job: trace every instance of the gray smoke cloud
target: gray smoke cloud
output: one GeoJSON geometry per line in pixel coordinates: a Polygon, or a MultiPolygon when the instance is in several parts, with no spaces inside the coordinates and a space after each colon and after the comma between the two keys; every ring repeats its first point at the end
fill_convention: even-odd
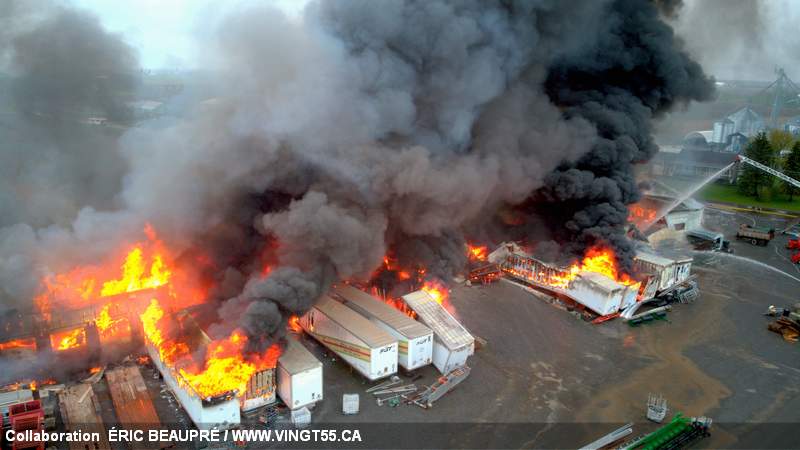
{"type": "Polygon", "coordinates": [[[775,67],[783,67],[790,76],[800,73],[796,55],[800,52],[800,37],[793,31],[800,18],[800,5],[790,0],[763,1],[755,0],[686,0],[677,8],[672,21],[678,34],[684,39],[690,52],[709,72],[722,79],[773,80],[775,67]]]}
{"type": "Polygon", "coordinates": [[[5,1],[0,8],[0,96],[4,105],[0,120],[0,134],[4,135],[0,149],[0,299],[0,312],[11,306],[29,306],[41,277],[50,271],[67,269],[68,265],[98,257],[110,249],[110,243],[131,231],[129,212],[111,212],[120,206],[115,197],[123,185],[119,182],[127,171],[127,163],[118,150],[121,127],[97,127],[85,123],[88,117],[104,117],[117,123],[125,118],[124,95],[136,88],[138,68],[135,53],[117,37],[105,31],[96,18],[84,12],[65,8],[48,1],[5,1]]]}
{"type": "MultiPolygon", "coordinates": [[[[222,335],[239,326],[248,333],[253,350],[263,349],[281,337],[289,314],[302,314],[335,279],[368,279],[390,249],[406,263],[426,265],[431,274],[445,279],[463,268],[465,233],[499,241],[522,230],[530,242],[554,239],[575,254],[599,238],[625,252],[624,205],[638,198],[630,169],[653,153],[649,121],[675,103],[706,98],[710,82],[683,51],[653,4],[645,1],[406,1],[334,1],[309,4],[302,21],[293,21],[267,6],[246,6],[221,20],[206,46],[207,67],[213,70],[217,95],[183,118],[148,124],[126,131],[114,148],[126,167],[121,185],[104,184],[114,204],[81,208],[76,215],[63,214],[46,226],[19,223],[0,231],[0,268],[5,298],[30,299],[38,276],[75,259],[63,256],[85,245],[94,256],[121,236],[135,235],[145,221],[151,223],[166,242],[190,255],[197,247],[210,254],[213,264],[204,269],[215,283],[214,300],[220,301],[219,322],[211,334],[222,335]],[[274,267],[267,277],[261,270],[265,263],[274,267]]],[[[94,174],[96,163],[85,161],[94,174]]]]}

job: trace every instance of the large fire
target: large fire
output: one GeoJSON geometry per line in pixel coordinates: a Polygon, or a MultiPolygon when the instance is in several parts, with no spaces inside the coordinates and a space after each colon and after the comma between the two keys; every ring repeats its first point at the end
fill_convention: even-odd
{"type": "Polygon", "coordinates": [[[171,272],[166,268],[163,258],[160,254],[153,255],[149,263],[145,262],[142,248],[137,246],[130,250],[126,257],[122,268],[123,274],[120,279],[107,281],[103,284],[100,296],[105,297],[115,295],[126,292],[132,292],[146,289],[150,289],[166,285],[170,280],[171,272]]]}
{"type": "Polygon", "coordinates": [[[488,256],[488,248],[485,246],[475,246],[467,243],[468,256],[470,260],[479,261],[486,261],[488,256]]]}
{"type": "Polygon", "coordinates": [[[209,344],[205,359],[202,363],[197,363],[193,357],[188,344],[176,338],[168,338],[163,331],[170,325],[166,321],[166,314],[157,300],[153,299],[141,317],[146,339],[159,351],[159,359],[180,376],[175,377],[179,382],[189,386],[203,398],[219,396],[235,391],[240,395],[244,394],[248,381],[257,372],[275,367],[281,352],[279,345],[270,346],[263,354],[245,353],[247,338],[239,329],[226,338],[213,341],[209,344]]]}
{"type": "Polygon", "coordinates": [[[86,344],[86,331],[84,327],[51,334],[50,336],[52,348],[57,351],[62,351],[81,347],[86,344]]]}
{"type": "Polygon", "coordinates": [[[11,341],[0,343],[0,351],[11,350],[36,350],[36,343],[34,339],[17,339],[11,341]]]}
{"type": "Polygon", "coordinates": [[[657,211],[653,209],[644,206],[640,204],[632,204],[628,206],[629,212],[628,221],[633,223],[648,222],[652,221],[656,219],[657,211]]]}
{"type": "MultiPolygon", "coordinates": [[[[44,322],[51,322],[53,308],[84,309],[92,315],[103,343],[130,336],[131,325],[127,314],[139,315],[146,305],[142,302],[136,303],[128,294],[146,292],[153,296],[158,289],[159,299],[168,300],[172,307],[187,306],[198,303],[204,299],[204,292],[189,281],[186,274],[170,266],[174,258],[152,228],[147,226],[144,231],[147,239],[129,246],[112,257],[107,264],[77,267],[67,272],[48,276],[42,280],[42,292],[35,298],[35,303],[44,322]]],[[[67,344],[58,341],[52,346],[57,349],[67,344]]]]}
{"type": "Polygon", "coordinates": [[[628,286],[638,285],[640,283],[633,279],[627,274],[620,271],[618,267],[616,256],[611,248],[601,247],[593,247],[587,250],[582,261],[574,263],[561,274],[550,277],[550,284],[556,287],[567,287],[571,281],[575,279],[580,272],[594,272],[605,276],[621,284],[628,286]]]}

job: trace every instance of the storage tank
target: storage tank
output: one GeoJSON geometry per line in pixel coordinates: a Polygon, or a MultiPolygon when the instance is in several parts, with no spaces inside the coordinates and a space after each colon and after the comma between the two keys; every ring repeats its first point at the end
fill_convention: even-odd
{"type": "Polygon", "coordinates": [[[728,137],[734,132],[735,125],[733,121],[725,117],[724,119],[714,122],[712,136],[712,142],[719,144],[723,144],[727,142],[728,137]]]}
{"type": "Polygon", "coordinates": [[[342,285],[333,289],[331,294],[342,300],[345,305],[365,317],[398,340],[398,364],[406,370],[413,370],[431,363],[433,348],[433,333],[431,329],[384,302],[360,290],[348,285],[342,285]]]}
{"type": "Polygon", "coordinates": [[[299,321],[302,328],[323,345],[338,355],[360,373],[370,380],[376,380],[396,373],[398,361],[398,345],[397,340],[364,317],[327,295],[323,295],[317,302],[299,321]]]}

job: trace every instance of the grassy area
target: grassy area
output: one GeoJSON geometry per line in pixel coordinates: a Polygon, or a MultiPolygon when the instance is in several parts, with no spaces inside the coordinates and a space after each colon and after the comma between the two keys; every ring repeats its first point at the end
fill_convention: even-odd
{"type": "Polygon", "coordinates": [[[756,198],[742,195],[737,191],[737,187],[734,185],[711,183],[698,193],[699,198],[706,201],[729,203],[746,206],[753,206],[800,212],[800,197],[795,196],[793,201],[789,201],[788,197],[781,194],[777,196],[770,201],[757,200],[756,198]]]}

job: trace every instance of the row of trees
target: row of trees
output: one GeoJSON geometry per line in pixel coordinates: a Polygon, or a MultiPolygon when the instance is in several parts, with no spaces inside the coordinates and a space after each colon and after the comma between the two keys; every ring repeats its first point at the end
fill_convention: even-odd
{"type": "MultiPolygon", "coordinates": [[[[774,130],[768,135],[762,132],[749,142],[744,152],[745,156],[775,169],[793,178],[800,180],[800,141],[790,134],[779,130],[774,130]],[[788,154],[782,150],[790,149],[788,154]]],[[[737,185],[740,193],[757,198],[770,200],[777,194],[781,192],[788,195],[790,202],[795,195],[800,195],[800,189],[788,183],[758,169],[746,164],[742,164],[737,179],[737,185]]]]}

